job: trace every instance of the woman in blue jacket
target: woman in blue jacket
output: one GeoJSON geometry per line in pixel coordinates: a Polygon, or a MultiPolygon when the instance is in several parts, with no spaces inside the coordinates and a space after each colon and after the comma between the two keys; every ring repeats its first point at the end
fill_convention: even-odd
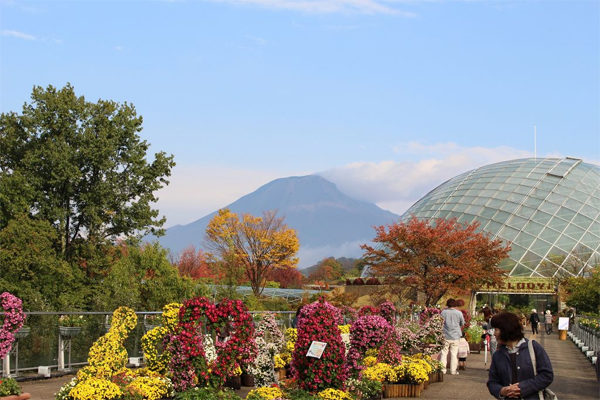
{"type": "Polygon", "coordinates": [[[499,346],[493,357],[489,372],[489,378],[487,384],[489,392],[498,399],[521,398],[527,400],[539,400],[538,392],[549,386],[553,380],[553,372],[549,357],[541,345],[534,341],[532,342],[537,366],[537,375],[535,375],[528,347],[528,339],[524,338],[522,326],[519,317],[514,313],[504,312],[494,316],[491,320],[491,325],[494,329],[494,334],[499,346]]]}

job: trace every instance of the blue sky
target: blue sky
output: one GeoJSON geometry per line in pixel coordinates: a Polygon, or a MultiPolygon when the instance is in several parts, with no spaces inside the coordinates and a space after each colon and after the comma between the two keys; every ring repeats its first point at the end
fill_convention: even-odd
{"type": "Polygon", "coordinates": [[[0,6],[0,112],[19,111],[34,85],[62,87],[68,81],[89,100],[108,99],[133,103],[144,118],[143,138],[152,143],[152,151],[163,150],[176,155],[171,185],[160,193],[159,209],[168,216],[168,225],[191,222],[278,177],[318,172],[337,183],[345,192],[399,213],[443,180],[480,165],[533,154],[533,125],[538,126],[537,156],[575,156],[591,162],[600,160],[600,1],[498,1],[338,0],[102,1],[0,1],[0,6]]]}

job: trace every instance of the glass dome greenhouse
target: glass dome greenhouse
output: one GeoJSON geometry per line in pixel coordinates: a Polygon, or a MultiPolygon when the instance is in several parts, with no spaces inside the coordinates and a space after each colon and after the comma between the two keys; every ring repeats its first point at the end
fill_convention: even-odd
{"type": "Polygon", "coordinates": [[[420,219],[456,218],[461,223],[479,222],[481,230],[488,232],[491,236],[511,243],[512,250],[501,266],[510,272],[510,276],[549,277],[560,275],[582,275],[590,266],[600,265],[600,167],[574,158],[527,158],[507,161],[489,165],[461,174],[438,186],[418,201],[401,216],[403,222],[414,216],[420,219]]]}

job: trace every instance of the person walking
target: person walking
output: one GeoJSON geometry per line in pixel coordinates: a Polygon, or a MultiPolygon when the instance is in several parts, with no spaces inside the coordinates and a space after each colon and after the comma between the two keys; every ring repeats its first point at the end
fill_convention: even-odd
{"type": "Polygon", "coordinates": [[[455,309],[456,305],[456,301],[453,299],[448,299],[446,303],[447,307],[440,313],[444,321],[443,327],[444,343],[441,355],[442,371],[445,375],[447,371],[447,360],[448,352],[450,352],[450,374],[454,375],[458,374],[457,369],[458,359],[457,357],[459,341],[462,336],[462,332],[461,328],[465,323],[463,315],[459,310],[455,309]]]}
{"type": "Polygon", "coordinates": [[[515,398],[527,400],[539,400],[541,391],[547,388],[553,381],[553,369],[549,358],[543,347],[535,341],[524,338],[523,330],[518,315],[508,312],[503,312],[493,317],[491,322],[499,347],[493,356],[487,383],[490,394],[497,398],[515,398]]]}
{"type": "Polygon", "coordinates": [[[552,328],[553,318],[552,314],[550,310],[546,310],[546,312],[544,316],[545,318],[545,330],[547,335],[550,335],[552,332],[552,328]]]}
{"type": "Polygon", "coordinates": [[[470,352],[470,348],[469,344],[466,339],[464,333],[459,340],[459,342],[457,355],[458,357],[458,370],[466,370],[466,363],[468,355],[470,352]]]}
{"type": "Polygon", "coordinates": [[[532,335],[536,335],[538,332],[538,325],[540,321],[538,314],[536,309],[532,309],[531,315],[530,315],[529,319],[531,326],[532,331],[532,335]]]}

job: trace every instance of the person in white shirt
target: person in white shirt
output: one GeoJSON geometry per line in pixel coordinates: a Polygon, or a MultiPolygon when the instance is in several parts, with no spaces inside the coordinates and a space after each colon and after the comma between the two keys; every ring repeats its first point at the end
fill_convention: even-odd
{"type": "Polygon", "coordinates": [[[455,309],[456,303],[455,299],[448,299],[446,303],[447,308],[442,311],[441,315],[444,320],[443,330],[444,338],[444,345],[441,354],[442,371],[445,375],[447,371],[447,360],[448,352],[450,352],[450,374],[454,375],[458,374],[457,369],[458,359],[457,354],[459,341],[462,336],[462,332],[461,328],[465,323],[463,315],[459,310],[455,309]]]}

